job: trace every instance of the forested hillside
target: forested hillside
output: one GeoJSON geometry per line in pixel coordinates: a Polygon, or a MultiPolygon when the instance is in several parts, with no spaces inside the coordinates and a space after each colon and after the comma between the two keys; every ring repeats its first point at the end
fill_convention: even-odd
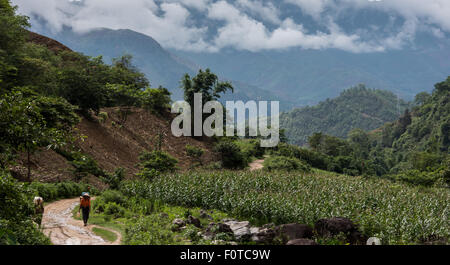
{"type": "Polygon", "coordinates": [[[342,92],[339,97],[332,99],[328,99],[312,107],[306,107],[293,110],[287,113],[283,113],[280,118],[280,127],[284,129],[289,140],[292,144],[301,145],[305,145],[312,134],[316,132],[320,132],[338,137],[345,138],[350,131],[357,128],[365,130],[372,130],[381,126],[385,123],[397,119],[399,116],[409,105],[391,92],[375,89],[366,88],[363,84],[358,86],[348,89],[342,92]]]}
{"type": "Polygon", "coordinates": [[[450,182],[450,162],[449,158],[450,132],[450,76],[446,81],[436,84],[433,94],[421,93],[416,96],[415,105],[411,111],[405,110],[404,114],[396,121],[387,123],[380,128],[369,132],[359,129],[350,131],[347,139],[343,139],[317,132],[308,138],[308,143],[310,150],[286,146],[281,146],[277,152],[309,161],[311,165],[327,170],[350,175],[360,175],[384,177],[396,181],[398,180],[415,184],[431,186],[432,185],[448,186],[450,182]]]}

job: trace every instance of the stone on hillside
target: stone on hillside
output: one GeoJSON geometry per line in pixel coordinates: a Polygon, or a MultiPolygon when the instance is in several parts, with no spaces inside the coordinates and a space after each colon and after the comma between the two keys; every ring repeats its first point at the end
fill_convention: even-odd
{"type": "Polygon", "coordinates": [[[227,224],[230,227],[233,232],[235,239],[239,241],[245,241],[251,239],[250,225],[248,221],[244,221],[240,222],[236,221],[228,221],[223,223],[227,224]]]}

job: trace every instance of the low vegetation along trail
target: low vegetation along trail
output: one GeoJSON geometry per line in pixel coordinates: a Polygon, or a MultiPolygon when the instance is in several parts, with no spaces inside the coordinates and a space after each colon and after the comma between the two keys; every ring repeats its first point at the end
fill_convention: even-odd
{"type": "Polygon", "coordinates": [[[91,225],[84,227],[82,220],[75,220],[72,216],[72,211],[79,203],[79,198],[72,199],[67,199],[58,201],[48,204],[45,208],[45,212],[43,217],[42,224],[44,234],[50,238],[51,242],[55,245],[119,245],[121,241],[121,234],[116,231],[102,227],[98,227],[112,232],[117,235],[117,239],[113,242],[106,241],[99,236],[95,235],[92,229],[99,226],[91,225]]]}

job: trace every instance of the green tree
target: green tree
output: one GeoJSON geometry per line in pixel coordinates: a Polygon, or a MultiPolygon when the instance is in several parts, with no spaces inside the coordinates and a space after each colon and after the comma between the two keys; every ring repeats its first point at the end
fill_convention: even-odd
{"type": "MultiPolygon", "coordinates": [[[[225,93],[229,90],[234,92],[234,88],[230,82],[220,82],[218,76],[211,72],[209,68],[204,71],[200,69],[196,77],[191,78],[187,73],[181,81],[181,86],[184,92],[184,98],[186,102],[190,105],[193,111],[194,107],[194,93],[202,93],[202,105],[209,101],[215,101],[219,99],[221,93],[225,93]]],[[[205,120],[206,116],[205,114],[202,114],[202,122],[205,120]]],[[[194,119],[194,114],[192,110],[192,124],[194,119]]],[[[194,126],[192,126],[192,132],[194,136],[194,126]]],[[[226,115],[224,111],[224,119],[226,115]]]]}
{"type": "Polygon", "coordinates": [[[17,63],[21,55],[20,53],[20,49],[25,41],[27,32],[26,29],[29,25],[27,17],[16,15],[17,7],[12,7],[9,0],[0,0],[0,77],[0,84],[3,89],[10,89],[14,82],[17,75],[17,63]]]}
{"type": "Polygon", "coordinates": [[[65,144],[69,140],[72,127],[79,121],[78,117],[74,113],[74,108],[62,99],[49,98],[37,95],[28,89],[24,88],[12,90],[12,92],[5,95],[0,99],[0,146],[1,150],[9,155],[2,155],[1,165],[4,169],[11,162],[16,152],[24,152],[27,154],[28,168],[28,178],[30,178],[30,155],[41,147],[56,148],[60,147],[65,144]]]}

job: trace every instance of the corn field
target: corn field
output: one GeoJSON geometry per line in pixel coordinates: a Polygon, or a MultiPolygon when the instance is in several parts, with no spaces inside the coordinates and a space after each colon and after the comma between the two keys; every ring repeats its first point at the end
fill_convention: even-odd
{"type": "Polygon", "coordinates": [[[224,211],[239,218],[244,218],[258,224],[273,222],[279,224],[296,222],[313,225],[319,218],[346,217],[357,223],[364,234],[381,238],[385,244],[414,244],[431,237],[449,238],[449,191],[445,189],[415,187],[379,179],[365,179],[361,177],[337,176],[315,173],[308,174],[277,172],[266,172],[222,171],[220,172],[191,172],[162,176],[150,182],[132,181],[123,185],[122,190],[130,196],[139,196],[171,204],[189,207],[200,207],[224,211]]]}

